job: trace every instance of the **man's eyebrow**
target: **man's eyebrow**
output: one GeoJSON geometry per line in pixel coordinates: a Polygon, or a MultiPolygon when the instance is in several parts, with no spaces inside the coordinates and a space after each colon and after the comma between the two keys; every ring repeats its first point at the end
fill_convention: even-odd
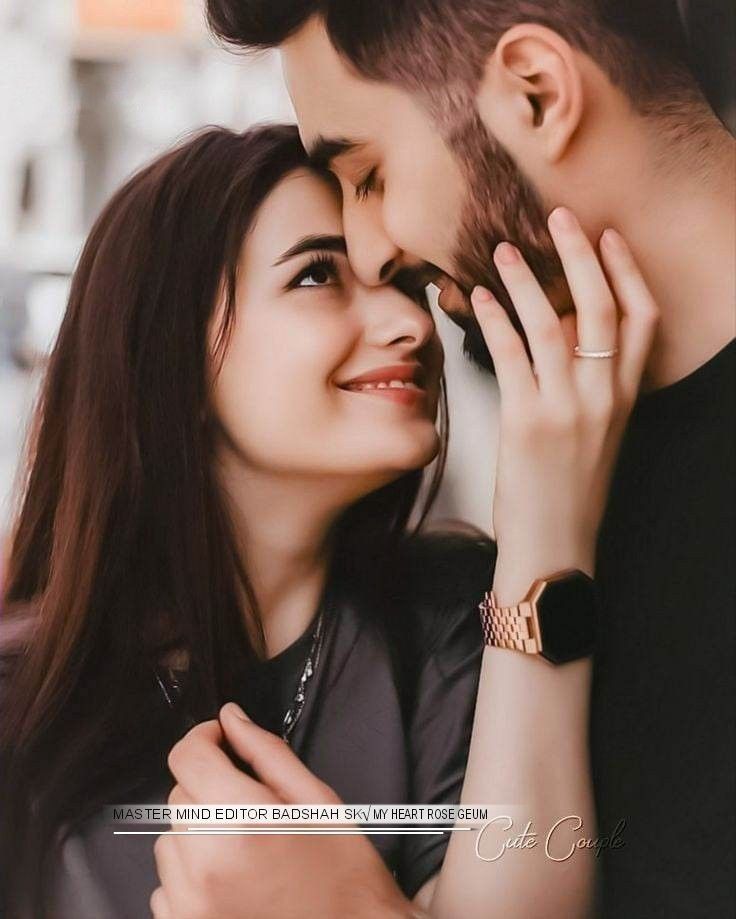
{"type": "Polygon", "coordinates": [[[308,154],[311,165],[317,169],[327,170],[331,167],[332,159],[364,146],[364,144],[344,138],[327,138],[319,134],[316,139],[309,145],[308,154]]]}
{"type": "Polygon", "coordinates": [[[315,251],[329,251],[347,254],[347,249],[345,237],[338,235],[312,235],[304,237],[286,251],[278,258],[273,267],[280,265],[290,259],[308,252],[315,251]]]}

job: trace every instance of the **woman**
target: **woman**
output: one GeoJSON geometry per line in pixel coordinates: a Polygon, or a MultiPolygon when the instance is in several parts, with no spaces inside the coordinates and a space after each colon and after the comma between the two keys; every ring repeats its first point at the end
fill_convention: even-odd
{"type": "MultiPolygon", "coordinates": [[[[144,916],[157,881],[149,837],[115,837],[99,814],[106,803],[164,799],[170,786],[166,755],[191,724],[214,717],[223,702],[236,698],[256,721],[287,738],[301,758],[347,802],[457,802],[468,752],[482,645],[476,605],[491,582],[495,549],[482,539],[410,537],[408,523],[413,511],[421,522],[437,486],[444,449],[434,421],[443,417],[442,351],[416,274],[400,273],[393,287],[366,289],[349,271],[337,197],[328,178],[310,173],[294,127],[268,127],[238,135],[213,128],[162,157],[133,177],[102,212],[83,251],[39,407],[24,501],[16,527],[5,596],[10,626],[18,609],[28,625],[6,667],[1,744],[4,764],[2,858],[8,916],[144,916]],[[418,508],[423,467],[439,457],[418,508]]],[[[405,894],[411,898],[439,871],[445,837],[372,837],[405,894]]],[[[590,809],[583,718],[570,725],[577,766],[574,777],[542,778],[539,794],[558,781],[559,802],[577,798],[590,809]]]]}

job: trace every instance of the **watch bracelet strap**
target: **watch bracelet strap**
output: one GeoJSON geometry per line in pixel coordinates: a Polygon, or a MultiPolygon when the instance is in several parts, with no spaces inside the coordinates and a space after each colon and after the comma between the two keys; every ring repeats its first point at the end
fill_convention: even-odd
{"type": "Polygon", "coordinates": [[[538,640],[534,634],[532,606],[531,602],[525,601],[510,607],[497,607],[493,591],[488,591],[479,606],[484,643],[491,646],[520,651],[525,653],[536,654],[540,652],[538,640]]]}

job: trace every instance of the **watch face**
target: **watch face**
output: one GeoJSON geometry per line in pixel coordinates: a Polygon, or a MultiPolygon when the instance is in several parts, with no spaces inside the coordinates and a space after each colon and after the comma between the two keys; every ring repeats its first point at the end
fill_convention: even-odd
{"type": "Polygon", "coordinates": [[[594,582],[582,572],[574,571],[559,579],[548,581],[537,601],[538,618],[542,641],[542,655],[554,663],[562,663],[589,655],[594,650],[598,602],[594,582]]]}

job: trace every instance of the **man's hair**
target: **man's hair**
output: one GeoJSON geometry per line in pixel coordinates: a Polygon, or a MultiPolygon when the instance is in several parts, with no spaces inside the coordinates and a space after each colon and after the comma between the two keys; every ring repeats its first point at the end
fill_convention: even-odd
{"type": "Polygon", "coordinates": [[[551,27],[574,47],[594,59],[615,85],[627,94],[636,110],[645,115],[675,115],[703,100],[689,65],[686,38],[675,0],[279,0],[207,0],[207,15],[212,32],[229,44],[258,50],[278,46],[316,15],[322,18],[334,47],[363,77],[394,83],[434,100],[452,101],[453,92],[466,100],[468,86],[478,85],[486,58],[506,30],[524,21],[551,27]]]}

